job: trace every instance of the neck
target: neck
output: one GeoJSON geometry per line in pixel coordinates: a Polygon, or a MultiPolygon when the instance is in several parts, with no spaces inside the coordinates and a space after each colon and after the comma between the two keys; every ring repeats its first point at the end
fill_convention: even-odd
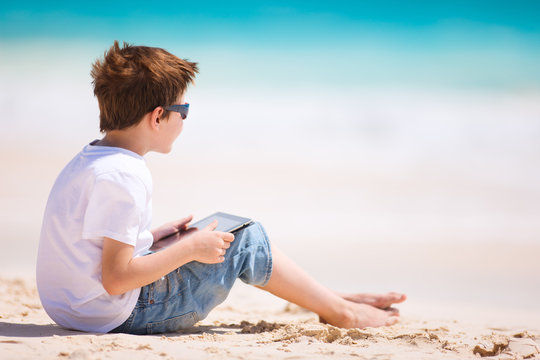
{"type": "Polygon", "coordinates": [[[140,139],[133,134],[129,129],[123,129],[121,130],[114,130],[107,132],[105,136],[100,140],[94,144],[100,146],[119,147],[136,153],[142,156],[144,156],[148,151],[147,147],[143,144],[138,141],[134,141],[134,139],[140,139]]]}

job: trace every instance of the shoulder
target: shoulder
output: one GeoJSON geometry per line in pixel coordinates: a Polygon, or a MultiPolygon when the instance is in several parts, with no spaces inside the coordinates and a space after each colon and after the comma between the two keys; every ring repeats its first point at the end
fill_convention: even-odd
{"type": "Polygon", "coordinates": [[[117,148],[95,147],[86,147],[81,154],[86,164],[87,170],[96,181],[109,181],[134,185],[140,184],[150,191],[152,187],[152,180],[151,175],[144,158],[127,150],[117,148]]]}
{"type": "Polygon", "coordinates": [[[74,157],[62,171],[56,180],[48,201],[64,203],[70,199],[74,201],[87,199],[101,192],[120,196],[124,192],[130,192],[143,199],[150,199],[152,195],[152,178],[143,158],[126,150],[116,148],[96,147],[88,145],[74,157]]]}

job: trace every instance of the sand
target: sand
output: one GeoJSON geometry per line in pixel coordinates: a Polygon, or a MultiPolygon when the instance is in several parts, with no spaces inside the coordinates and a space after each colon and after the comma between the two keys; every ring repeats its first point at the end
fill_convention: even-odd
{"type": "Polygon", "coordinates": [[[242,283],[237,284],[227,300],[190,331],[156,336],[90,334],[66,330],[55,325],[40,306],[34,279],[35,261],[41,218],[49,190],[58,172],[80,147],[76,146],[40,161],[32,151],[4,157],[4,166],[11,170],[0,177],[0,225],[3,230],[0,281],[0,359],[235,359],[319,359],[469,359],[483,357],[497,359],[540,359],[540,255],[538,211],[540,189],[518,183],[511,185],[486,178],[475,180],[459,173],[433,168],[412,173],[386,173],[357,168],[328,168],[309,164],[259,163],[200,166],[204,159],[186,160],[181,157],[149,157],[149,164],[154,176],[154,219],[157,224],[192,213],[198,218],[218,210],[252,216],[264,224],[273,242],[323,284],[342,291],[405,291],[410,298],[399,306],[402,315],[400,324],[385,328],[344,330],[318,323],[317,316],[242,283]]]}
{"type": "Polygon", "coordinates": [[[230,297],[204,320],[190,330],[160,335],[137,336],[122,334],[97,334],[72,331],[57,326],[46,314],[40,304],[35,283],[32,278],[0,278],[0,352],[2,359],[220,359],[318,359],[323,358],[354,359],[474,359],[481,357],[500,359],[531,359],[540,358],[540,330],[530,327],[487,327],[461,320],[447,320],[415,315],[403,314],[400,323],[389,327],[358,329],[342,329],[319,323],[316,315],[296,306],[274,298],[259,290],[242,284],[236,285],[230,297]]]}

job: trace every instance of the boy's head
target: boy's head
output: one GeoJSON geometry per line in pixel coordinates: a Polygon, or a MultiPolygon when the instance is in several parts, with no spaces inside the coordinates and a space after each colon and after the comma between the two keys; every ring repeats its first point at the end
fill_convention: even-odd
{"type": "MultiPolygon", "coordinates": [[[[160,106],[165,107],[173,105],[180,95],[184,93],[187,87],[193,80],[198,70],[196,63],[181,59],[160,48],[141,46],[133,46],[124,42],[122,49],[116,40],[113,45],[105,54],[103,60],[98,60],[93,64],[91,75],[93,79],[94,93],[98,100],[100,112],[100,130],[104,132],[123,129],[137,124],[145,114],[160,106]]],[[[163,118],[168,117],[168,111],[164,110],[163,118]]]]}

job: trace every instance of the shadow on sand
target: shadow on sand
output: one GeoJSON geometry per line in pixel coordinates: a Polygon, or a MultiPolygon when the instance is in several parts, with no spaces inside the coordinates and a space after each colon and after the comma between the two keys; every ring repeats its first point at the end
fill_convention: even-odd
{"type": "MultiPolygon", "coordinates": [[[[0,322],[0,336],[15,338],[29,338],[38,337],[65,336],[96,335],[119,335],[117,334],[97,333],[85,332],[67,329],[55,324],[39,324],[25,323],[27,324],[4,322],[0,322]]],[[[198,325],[191,328],[171,333],[161,334],[155,334],[155,336],[177,336],[199,334],[205,333],[212,334],[224,334],[231,331],[239,331],[243,328],[241,324],[221,324],[217,326],[198,325]]],[[[5,339],[0,339],[0,343],[17,343],[17,340],[5,339]]],[[[144,335],[148,337],[153,335],[144,335]]]]}
{"type": "Polygon", "coordinates": [[[65,329],[55,324],[39,324],[25,323],[27,324],[4,322],[0,322],[0,336],[13,337],[47,337],[55,335],[59,336],[63,336],[84,335],[88,333],[65,329]]]}

